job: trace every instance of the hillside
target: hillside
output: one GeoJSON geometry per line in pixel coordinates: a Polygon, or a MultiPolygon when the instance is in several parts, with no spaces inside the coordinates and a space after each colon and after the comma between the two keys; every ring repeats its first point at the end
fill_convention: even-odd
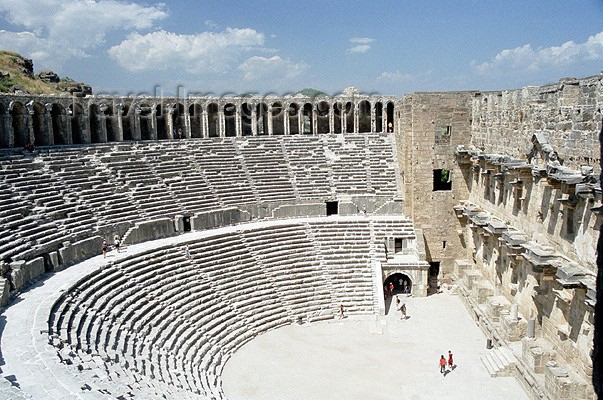
{"type": "Polygon", "coordinates": [[[51,71],[43,71],[36,75],[34,75],[33,61],[22,56],[16,52],[0,50],[0,92],[5,93],[16,93],[21,92],[33,94],[74,93],[80,95],[92,94],[92,90],[89,85],[82,83],[76,82],[67,77],[61,78],[56,74],[51,71]]]}

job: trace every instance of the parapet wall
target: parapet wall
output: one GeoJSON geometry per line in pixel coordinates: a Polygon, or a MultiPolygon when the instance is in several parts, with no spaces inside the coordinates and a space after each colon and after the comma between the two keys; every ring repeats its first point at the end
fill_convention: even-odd
{"type": "Polygon", "coordinates": [[[558,153],[559,158],[563,165],[577,169],[581,166],[587,165],[599,170],[599,158],[598,134],[602,129],[603,83],[603,73],[596,76],[581,79],[569,78],[562,79],[556,84],[505,91],[476,93],[472,103],[471,144],[488,153],[496,153],[526,159],[526,153],[531,147],[532,136],[537,133],[548,135],[549,142],[558,153]]]}

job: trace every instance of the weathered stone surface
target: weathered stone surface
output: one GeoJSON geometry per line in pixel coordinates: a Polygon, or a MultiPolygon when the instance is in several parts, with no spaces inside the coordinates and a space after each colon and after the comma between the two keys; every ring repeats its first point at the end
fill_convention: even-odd
{"type": "Polygon", "coordinates": [[[94,236],[83,240],[72,243],[66,242],[63,247],[59,249],[59,258],[62,265],[68,265],[78,261],[80,261],[90,257],[101,253],[102,238],[99,236],[94,236]]]}
{"type": "Polygon", "coordinates": [[[132,244],[172,236],[176,233],[174,226],[174,221],[170,218],[162,218],[138,223],[126,233],[122,239],[123,244],[132,244]]]}

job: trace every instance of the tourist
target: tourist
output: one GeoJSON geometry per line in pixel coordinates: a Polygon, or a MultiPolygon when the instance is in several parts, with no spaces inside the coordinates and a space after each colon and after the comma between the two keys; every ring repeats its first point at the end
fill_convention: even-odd
{"type": "Polygon", "coordinates": [[[107,244],[106,240],[103,239],[102,244],[102,252],[105,259],[106,257],[108,248],[108,244],[107,244]]]}
{"type": "Polygon", "coordinates": [[[345,312],[343,304],[340,304],[339,307],[339,318],[340,320],[344,318],[344,310],[345,312]]]}
{"type": "Polygon", "coordinates": [[[186,244],[184,250],[186,258],[190,259],[191,257],[188,244],[186,244]]]}
{"type": "Polygon", "coordinates": [[[392,295],[393,295],[394,287],[394,286],[393,282],[390,282],[389,285],[389,294],[392,295]]]}
{"type": "Polygon", "coordinates": [[[408,285],[406,280],[404,280],[403,285],[403,293],[406,293],[404,294],[408,293],[408,285]]]}
{"type": "Polygon", "coordinates": [[[440,371],[441,373],[445,373],[446,369],[446,360],[444,356],[445,355],[441,355],[441,357],[439,363],[440,367],[440,371]]]}
{"type": "Polygon", "coordinates": [[[398,296],[395,297],[396,305],[396,309],[399,310],[400,310],[400,300],[398,296]]]}
{"type": "Polygon", "coordinates": [[[404,303],[403,302],[400,308],[401,315],[401,319],[405,320],[407,318],[406,311],[406,304],[404,303]]]}
{"type": "Polygon", "coordinates": [[[114,246],[118,253],[120,252],[120,248],[121,244],[119,235],[115,235],[114,240],[114,246]]]}
{"type": "Polygon", "coordinates": [[[448,350],[448,364],[449,368],[453,369],[452,368],[453,364],[453,355],[450,350],[449,352],[448,350]]]}

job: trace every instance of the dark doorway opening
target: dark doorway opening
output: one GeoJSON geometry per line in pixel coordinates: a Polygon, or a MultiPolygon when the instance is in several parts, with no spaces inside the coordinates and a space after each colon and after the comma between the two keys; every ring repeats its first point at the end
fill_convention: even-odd
{"type": "Polygon", "coordinates": [[[338,213],[338,203],[337,201],[333,201],[331,202],[326,202],[326,212],[327,216],[333,215],[337,215],[338,213]]]}
{"type": "Polygon", "coordinates": [[[184,232],[190,232],[191,230],[191,225],[190,216],[187,216],[183,217],[183,228],[184,232]]]}
{"type": "Polygon", "coordinates": [[[433,191],[450,191],[452,187],[452,182],[449,170],[445,169],[433,169],[433,191]]]}
{"type": "Polygon", "coordinates": [[[428,294],[430,294],[437,293],[438,289],[438,280],[440,269],[440,262],[436,261],[432,261],[428,263],[430,264],[429,270],[428,285],[428,294]]]}
{"type": "Polygon", "coordinates": [[[394,253],[397,254],[402,252],[403,248],[403,239],[401,238],[395,238],[394,241],[394,253]]]}
{"type": "Polygon", "coordinates": [[[409,276],[405,274],[401,273],[394,273],[387,278],[384,283],[384,289],[387,291],[389,296],[393,295],[402,294],[410,294],[412,290],[412,282],[409,276]],[[390,291],[390,282],[393,286],[393,291],[390,291]]]}

